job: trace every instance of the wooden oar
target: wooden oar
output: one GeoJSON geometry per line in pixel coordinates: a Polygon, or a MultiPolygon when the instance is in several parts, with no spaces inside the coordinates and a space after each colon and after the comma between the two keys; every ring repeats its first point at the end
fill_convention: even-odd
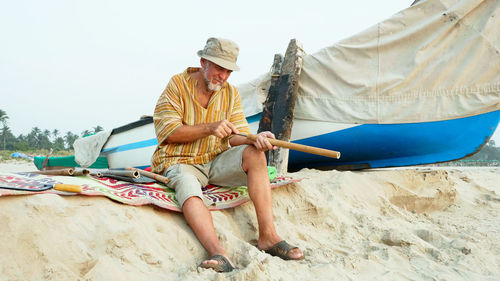
{"type": "MultiPolygon", "coordinates": [[[[270,143],[274,146],[282,147],[303,152],[308,153],[319,155],[332,158],[339,159],[340,157],[340,152],[309,146],[289,142],[268,138],[267,138],[270,143]]],[[[258,135],[252,134],[236,134],[245,137],[253,141],[256,141],[258,135]]]]}

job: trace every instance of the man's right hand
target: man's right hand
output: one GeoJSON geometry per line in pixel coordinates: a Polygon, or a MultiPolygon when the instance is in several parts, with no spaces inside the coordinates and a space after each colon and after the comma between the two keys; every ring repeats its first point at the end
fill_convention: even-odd
{"type": "Polygon", "coordinates": [[[210,134],[215,136],[219,138],[223,138],[231,135],[232,134],[238,134],[239,132],[237,128],[230,122],[227,120],[223,120],[221,121],[207,124],[209,125],[210,134]]]}

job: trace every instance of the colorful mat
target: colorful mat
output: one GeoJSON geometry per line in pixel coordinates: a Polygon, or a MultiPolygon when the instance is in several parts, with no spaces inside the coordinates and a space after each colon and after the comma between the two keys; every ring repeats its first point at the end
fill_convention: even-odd
{"type": "MultiPolygon", "coordinates": [[[[42,191],[36,191],[47,185],[60,184],[73,184],[82,186],[82,192],[78,195],[99,196],[104,196],[122,203],[136,206],[148,204],[152,204],[170,210],[180,212],[180,207],[175,197],[175,192],[163,185],[154,183],[150,184],[139,184],[120,181],[104,177],[81,176],[77,177],[61,176],[51,176],[32,173],[10,173],[0,172],[0,186],[23,188],[29,189],[34,191],[24,191],[12,190],[0,188],[0,196],[33,194],[40,193],[50,193],[64,195],[74,195],[74,193],[58,191],[53,189],[42,191]]],[[[249,197],[247,187],[224,187],[209,185],[202,189],[205,197],[214,203],[208,208],[211,210],[218,210],[236,207],[248,201],[249,197]]],[[[289,177],[281,177],[277,176],[271,183],[271,188],[276,188],[285,185],[300,181],[289,177]]]]}

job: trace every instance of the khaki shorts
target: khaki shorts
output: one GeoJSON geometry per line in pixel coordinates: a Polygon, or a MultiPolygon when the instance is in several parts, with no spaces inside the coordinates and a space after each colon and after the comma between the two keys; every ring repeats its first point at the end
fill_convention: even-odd
{"type": "Polygon", "coordinates": [[[181,207],[188,198],[196,196],[203,200],[206,206],[216,203],[211,201],[202,194],[202,188],[209,184],[232,187],[243,186],[247,186],[247,175],[242,168],[242,158],[243,152],[247,145],[241,145],[232,148],[220,154],[210,162],[205,164],[176,164],[171,166],[166,170],[165,175],[171,181],[166,185],[176,191],[176,198],[181,207]]]}

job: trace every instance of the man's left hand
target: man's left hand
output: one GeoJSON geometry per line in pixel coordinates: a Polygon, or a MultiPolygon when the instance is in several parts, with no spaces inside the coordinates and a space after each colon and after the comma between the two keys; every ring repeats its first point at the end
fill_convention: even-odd
{"type": "Polygon", "coordinates": [[[269,141],[268,138],[275,139],[275,135],[271,132],[267,131],[265,131],[258,134],[257,133],[257,138],[255,142],[253,144],[257,149],[261,151],[265,151],[273,149],[276,149],[277,147],[272,145],[269,141]]]}

